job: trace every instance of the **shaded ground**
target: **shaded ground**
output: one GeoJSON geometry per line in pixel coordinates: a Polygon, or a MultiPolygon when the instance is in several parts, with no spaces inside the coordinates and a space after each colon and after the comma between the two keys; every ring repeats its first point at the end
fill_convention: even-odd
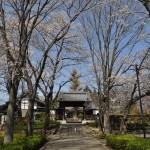
{"type": "Polygon", "coordinates": [[[67,126],[62,126],[62,130],[57,132],[57,134],[52,136],[51,134],[49,142],[40,149],[41,150],[108,150],[108,149],[105,145],[105,140],[98,140],[91,135],[92,134],[87,133],[86,129],[87,128],[83,126],[77,127],[79,126],[72,126],[68,128],[67,126]]]}

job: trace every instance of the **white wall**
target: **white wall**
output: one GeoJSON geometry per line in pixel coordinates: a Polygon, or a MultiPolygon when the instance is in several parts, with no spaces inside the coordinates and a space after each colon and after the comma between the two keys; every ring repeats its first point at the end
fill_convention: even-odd
{"type": "Polygon", "coordinates": [[[1,118],[1,122],[0,123],[3,124],[5,123],[6,119],[6,115],[2,115],[1,118]]]}
{"type": "Polygon", "coordinates": [[[99,110],[93,110],[93,115],[97,115],[99,112],[99,110]]]}
{"type": "Polygon", "coordinates": [[[21,103],[21,109],[28,109],[28,101],[26,100],[22,100],[21,103]]]}
{"type": "MultiPolygon", "coordinates": [[[[21,109],[25,109],[23,110],[28,109],[28,100],[22,100],[21,103],[21,109]]],[[[37,103],[34,103],[34,109],[37,109],[37,103]]]]}

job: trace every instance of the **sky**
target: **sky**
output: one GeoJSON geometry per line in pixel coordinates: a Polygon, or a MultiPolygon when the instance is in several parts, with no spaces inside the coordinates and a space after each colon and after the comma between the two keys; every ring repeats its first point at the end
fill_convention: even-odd
{"type": "MultiPolygon", "coordinates": [[[[62,72],[63,75],[64,73],[66,77],[63,76],[58,79],[58,83],[59,82],[63,80],[67,80],[70,76],[70,72],[71,72],[73,68],[77,68],[78,71],[81,76],[84,76],[80,78],[81,83],[83,83],[82,87],[83,85],[84,87],[87,83],[88,85],[90,75],[87,73],[89,68],[88,69],[89,65],[88,63],[85,64],[81,64],[76,66],[70,67],[69,67],[62,72]]],[[[0,104],[4,103],[8,98],[8,96],[6,92],[0,91],[0,104]]],[[[135,49],[137,49],[137,51],[142,50],[147,47],[147,44],[145,42],[141,42],[135,46],[135,49]]],[[[63,90],[61,91],[69,91],[69,88],[70,84],[69,83],[61,89],[63,90]]],[[[150,24],[147,24],[145,27],[145,32],[149,32],[150,30],[150,24]]],[[[54,91],[56,92],[58,88],[58,85],[56,85],[54,91]]],[[[82,46],[87,47],[87,45],[84,41],[82,46]]],[[[42,96],[42,95],[39,91],[39,95],[42,96]]],[[[40,58],[40,54],[39,52],[39,56],[40,58]]]]}

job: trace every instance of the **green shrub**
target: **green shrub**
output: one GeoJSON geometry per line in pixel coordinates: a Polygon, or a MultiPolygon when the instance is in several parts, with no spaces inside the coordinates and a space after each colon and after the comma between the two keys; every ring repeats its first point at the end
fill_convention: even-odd
{"type": "Polygon", "coordinates": [[[16,122],[15,120],[14,129],[17,130],[25,130],[26,128],[26,123],[24,118],[22,118],[18,119],[16,122]]]}
{"type": "MultiPolygon", "coordinates": [[[[18,119],[15,123],[14,127],[15,131],[25,130],[23,131],[25,131],[27,127],[26,123],[24,118],[22,118],[18,119]]],[[[39,115],[38,118],[39,116],[39,120],[36,120],[34,123],[33,128],[36,129],[43,129],[44,127],[44,123],[43,119],[40,118],[43,118],[43,113],[37,115],[39,115]]],[[[50,121],[49,127],[52,128],[56,127],[60,125],[60,122],[56,121],[50,121]]]]}
{"type": "MultiPolygon", "coordinates": [[[[40,129],[44,128],[44,122],[35,122],[34,125],[34,129],[40,129]]],[[[56,121],[50,121],[49,126],[49,128],[54,128],[60,125],[60,122],[56,121]]]]}
{"type": "Polygon", "coordinates": [[[45,113],[43,112],[39,114],[36,114],[35,116],[35,120],[42,122],[44,122],[45,118],[45,113]]]}
{"type": "Polygon", "coordinates": [[[14,140],[16,140],[16,141],[25,137],[25,135],[23,134],[14,134],[14,140]]]}
{"type": "Polygon", "coordinates": [[[16,124],[14,128],[15,130],[16,131],[21,130],[25,130],[26,129],[26,125],[16,124]]]}
{"type": "Polygon", "coordinates": [[[50,121],[50,122],[49,126],[52,127],[56,127],[60,125],[60,122],[56,121],[50,121]]]}
{"type": "Polygon", "coordinates": [[[36,129],[42,129],[44,126],[44,122],[35,122],[33,128],[36,129]]]}
{"type": "Polygon", "coordinates": [[[150,140],[149,139],[137,138],[135,140],[131,141],[129,141],[127,145],[126,150],[150,150],[150,140]]]}
{"type": "Polygon", "coordinates": [[[37,150],[47,142],[46,138],[44,137],[46,136],[40,135],[34,135],[36,136],[24,137],[23,137],[17,140],[14,140],[13,142],[5,144],[0,147],[0,150],[37,150]]]}
{"type": "Polygon", "coordinates": [[[5,136],[0,136],[0,145],[3,145],[4,137],[5,136]]]}
{"type": "Polygon", "coordinates": [[[148,139],[144,139],[140,137],[130,136],[112,135],[110,136],[106,136],[106,141],[108,146],[116,150],[150,150],[150,140],[148,139]]]}
{"type": "MultiPolygon", "coordinates": [[[[21,134],[14,134],[14,141],[16,141],[20,139],[25,137],[25,135],[21,134]]],[[[4,135],[0,135],[0,145],[3,145],[4,139],[4,135]]]]}
{"type": "Polygon", "coordinates": [[[130,137],[125,137],[123,138],[122,136],[118,136],[112,135],[114,136],[106,136],[107,145],[114,149],[118,150],[125,149],[126,145],[127,145],[127,141],[131,140],[130,139],[130,137]]]}
{"type": "MultiPolygon", "coordinates": [[[[133,131],[142,130],[143,126],[141,122],[130,122],[132,121],[128,122],[127,123],[126,127],[127,131],[133,131]]],[[[144,126],[145,126],[146,129],[148,126],[148,125],[146,122],[144,126]]]]}

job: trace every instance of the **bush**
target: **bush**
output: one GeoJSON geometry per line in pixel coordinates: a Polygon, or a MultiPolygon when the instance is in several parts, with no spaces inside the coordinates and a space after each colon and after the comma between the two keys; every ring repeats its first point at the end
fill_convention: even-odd
{"type": "Polygon", "coordinates": [[[127,136],[119,136],[114,135],[110,136],[106,136],[106,141],[108,146],[110,146],[110,147],[115,149],[118,150],[122,150],[123,149],[124,150],[126,148],[127,144],[128,141],[132,140],[133,137],[127,136]]]}
{"type": "Polygon", "coordinates": [[[0,147],[0,150],[36,150],[38,149],[46,143],[47,141],[45,137],[46,136],[40,135],[35,135],[37,136],[23,137],[17,140],[14,140],[13,142],[5,144],[0,147]]]}
{"type": "MultiPolygon", "coordinates": [[[[16,141],[26,136],[22,134],[14,134],[14,141],[16,141]]],[[[3,145],[4,139],[4,135],[0,135],[0,145],[3,145]]]]}
{"type": "Polygon", "coordinates": [[[130,136],[122,136],[113,135],[109,136],[106,136],[106,141],[108,146],[116,150],[150,150],[150,140],[148,139],[144,139],[140,137],[130,136]]]}
{"type": "MultiPolygon", "coordinates": [[[[26,131],[27,126],[25,122],[20,120],[22,120],[21,118],[19,121],[18,119],[15,123],[15,127],[14,125],[15,131],[15,132],[26,131]]],[[[41,121],[38,120],[34,122],[33,129],[36,129],[34,130],[39,129],[43,129],[44,127],[44,123],[45,122],[41,121]]],[[[60,125],[60,122],[56,121],[50,121],[49,128],[51,128],[49,129],[54,128],[60,125]]]]}
{"type": "Polygon", "coordinates": [[[54,128],[60,125],[60,122],[56,121],[50,121],[49,127],[52,128],[54,128]]]}
{"type": "Polygon", "coordinates": [[[37,121],[44,122],[45,118],[45,113],[43,112],[39,114],[36,114],[35,117],[36,122],[37,121]]]}
{"type": "MultiPolygon", "coordinates": [[[[55,128],[56,127],[60,125],[60,122],[56,121],[50,121],[49,125],[49,129],[55,128]]],[[[44,122],[35,122],[34,125],[34,129],[40,129],[44,128],[44,122]]]]}
{"type": "Polygon", "coordinates": [[[33,128],[36,129],[42,129],[44,126],[44,122],[35,122],[33,128]]]}
{"type": "Polygon", "coordinates": [[[16,141],[25,137],[25,135],[21,134],[14,134],[14,140],[16,140],[16,141]]]}
{"type": "MultiPolygon", "coordinates": [[[[142,130],[143,126],[141,122],[128,122],[127,125],[126,129],[127,127],[127,131],[133,131],[142,130]]],[[[146,122],[144,126],[147,128],[148,126],[148,124],[146,122]]]]}
{"type": "Polygon", "coordinates": [[[3,145],[4,137],[5,136],[0,136],[0,145],[3,145]]]}
{"type": "Polygon", "coordinates": [[[19,118],[19,119],[15,121],[14,125],[14,129],[17,130],[25,130],[26,128],[26,122],[25,118],[19,118]]]}

